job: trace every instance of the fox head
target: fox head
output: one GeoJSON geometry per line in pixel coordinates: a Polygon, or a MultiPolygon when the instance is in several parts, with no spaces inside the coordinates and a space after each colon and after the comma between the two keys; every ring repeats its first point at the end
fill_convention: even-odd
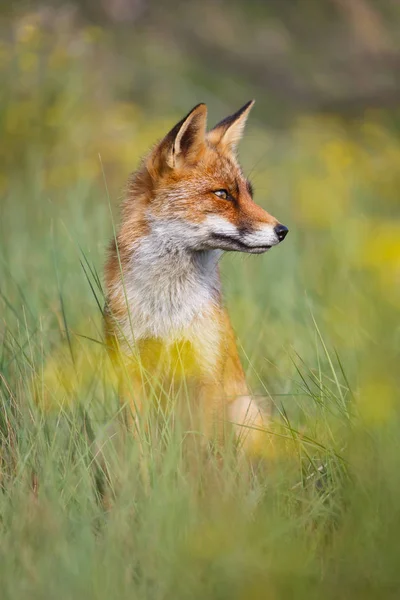
{"type": "Polygon", "coordinates": [[[205,104],[199,104],[158,143],[145,160],[141,169],[134,179],[135,190],[145,201],[145,228],[159,234],[161,239],[191,251],[200,251],[216,249],[261,254],[284,239],[289,230],[253,201],[252,185],[244,176],[236,156],[236,148],[242,136],[246,120],[255,101],[250,101],[237,112],[223,120],[207,133],[206,128],[207,109],[205,104]]]}

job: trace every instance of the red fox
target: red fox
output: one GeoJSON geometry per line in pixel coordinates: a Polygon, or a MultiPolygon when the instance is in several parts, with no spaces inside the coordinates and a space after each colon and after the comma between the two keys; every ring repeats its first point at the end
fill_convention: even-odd
{"type": "Polygon", "coordinates": [[[266,418],[249,394],[229,318],[222,302],[218,262],[224,250],[260,254],[283,241],[289,229],[254,202],[251,183],[245,178],[236,158],[236,149],[254,101],[250,101],[234,114],[226,118],[207,133],[206,128],[207,106],[198,104],[156,145],[130,179],[126,197],[122,205],[122,222],[110,248],[105,273],[107,297],[105,322],[106,336],[113,355],[123,367],[125,381],[123,398],[129,401],[134,417],[146,409],[146,390],[156,381],[168,391],[185,381],[193,391],[194,402],[203,418],[207,436],[214,430],[219,440],[224,434],[224,421],[232,422],[236,432],[249,452],[257,452],[264,436],[259,436],[266,423],[266,418]]]}

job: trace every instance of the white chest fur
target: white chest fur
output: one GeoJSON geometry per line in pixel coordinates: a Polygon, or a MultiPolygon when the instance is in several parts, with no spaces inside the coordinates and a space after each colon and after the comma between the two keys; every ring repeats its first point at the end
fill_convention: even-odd
{"type": "Polygon", "coordinates": [[[124,294],[129,310],[129,315],[120,325],[127,341],[153,338],[162,339],[167,343],[182,339],[203,338],[206,345],[214,345],[218,340],[218,324],[213,322],[213,313],[219,298],[220,286],[217,264],[220,256],[220,251],[189,252],[169,239],[164,239],[156,231],[138,241],[132,250],[132,257],[128,268],[124,273],[124,280],[119,283],[119,289],[114,293],[124,294]]]}

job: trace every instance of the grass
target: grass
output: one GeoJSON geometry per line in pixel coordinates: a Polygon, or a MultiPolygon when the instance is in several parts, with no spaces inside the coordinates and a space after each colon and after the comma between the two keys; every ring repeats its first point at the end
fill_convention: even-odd
{"type": "MultiPolygon", "coordinates": [[[[334,120],[309,119],[278,135],[251,126],[242,147],[243,161],[255,184],[257,200],[289,226],[290,234],[283,245],[264,257],[226,256],[222,262],[224,291],[252,391],[273,404],[274,424],[266,435],[266,458],[250,468],[239,464],[229,443],[221,463],[213,454],[205,455],[195,432],[189,433],[168,411],[152,417],[150,437],[143,440],[144,458],[141,462],[138,441],[119,426],[119,408],[115,383],[109,375],[101,343],[102,272],[106,243],[114,231],[98,153],[102,158],[114,210],[119,188],[142,151],[173,122],[174,117],[149,123],[138,107],[122,107],[112,98],[94,108],[79,78],[89,68],[84,57],[50,68],[51,90],[42,78],[30,97],[30,115],[39,104],[45,113],[55,111],[60,121],[44,120],[40,138],[32,135],[30,120],[14,117],[28,108],[14,82],[2,107],[1,135],[10,151],[1,169],[0,238],[0,572],[1,598],[173,598],[252,599],[299,598],[397,598],[399,593],[400,426],[398,405],[400,216],[398,204],[399,143],[396,134],[377,118],[350,128],[334,120]],[[10,110],[17,128],[9,132],[10,110]],[[143,485],[143,462],[149,484],[143,485]]],[[[14,54],[27,52],[25,39],[14,54]]]]}

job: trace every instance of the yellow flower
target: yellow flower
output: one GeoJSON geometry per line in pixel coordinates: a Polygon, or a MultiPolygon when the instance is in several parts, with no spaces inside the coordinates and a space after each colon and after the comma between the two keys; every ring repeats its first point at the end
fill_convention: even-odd
{"type": "Polygon", "coordinates": [[[32,38],[34,34],[35,30],[34,26],[31,24],[25,24],[23,25],[17,29],[17,38],[18,42],[24,43],[28,43],[32,38]]]}
{"type": "Polygon", "coordinates": [[[384,284],[392,289],[396,288],[400,289],[400,222],[388,221],[373,222],[364,227],[364,233],[362,242],[360,246],[359,259],[359,264],[373,269],[379,276],[384,284]]]}
{"type": "Polygon", "coordinates": [[[295,205],[299,220],[308,224],[308,226],[319,228],[331,228],[334,223],[340,221],[344,217],[349,200],[349,183],[345,180],[338,180],[322,172],[317,172],[300,178],[295,189],[296,200],[295,205]]]}
{"type": "Polygon", "coordinates": [[[377,380],[373,380],[366,383],[361,389],[359,396],[359,407],[361,415],[367,424],[374,425],[378,425],[386,423],[393,415],[396,394],[391,385],[384,381],[377,380]]]}

